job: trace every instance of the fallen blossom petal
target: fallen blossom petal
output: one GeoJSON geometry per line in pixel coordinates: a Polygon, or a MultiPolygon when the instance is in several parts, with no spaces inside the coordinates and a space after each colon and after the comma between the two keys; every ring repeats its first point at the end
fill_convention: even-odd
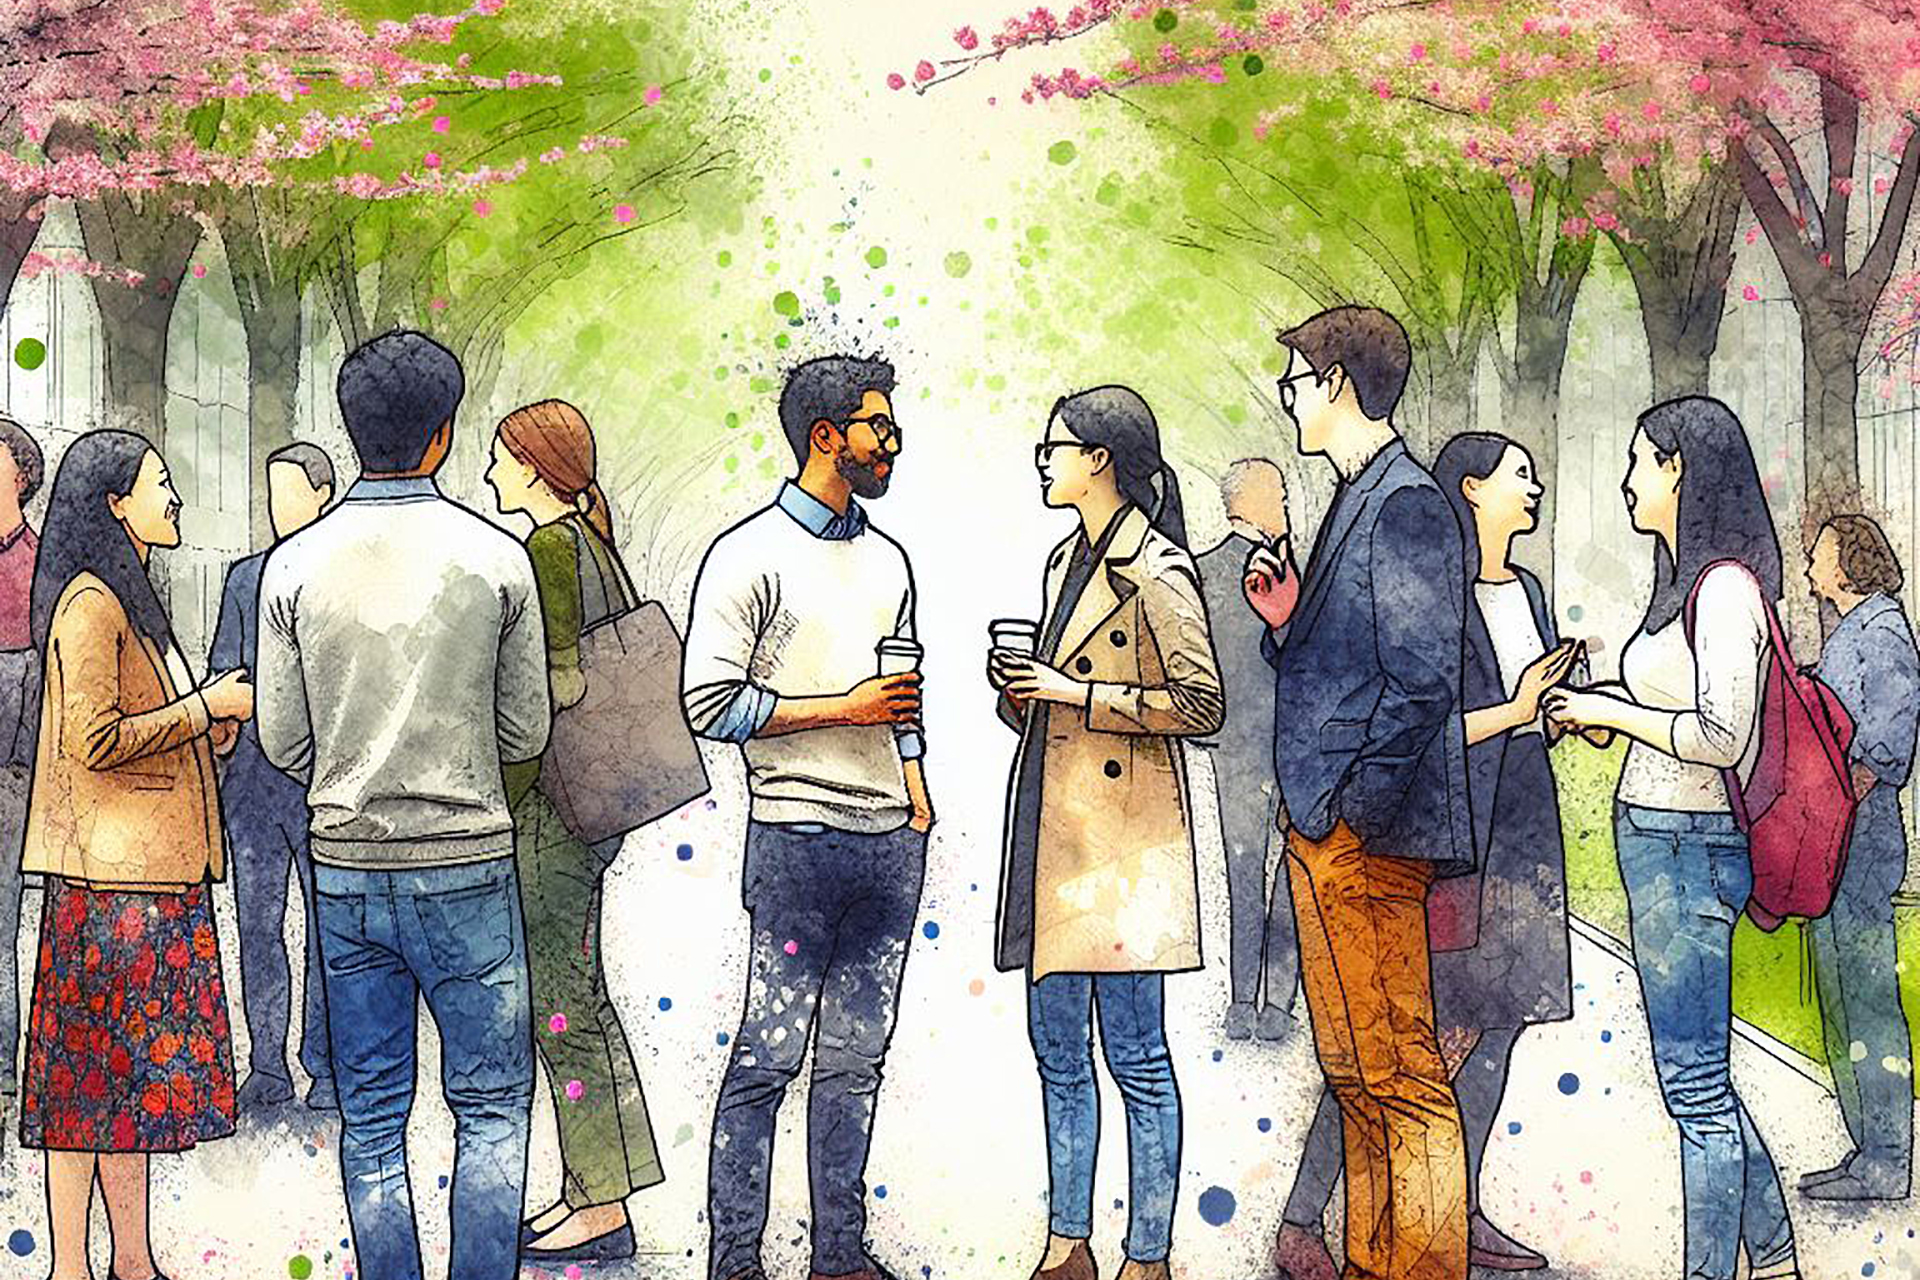
{"type": "Polygon", "coordinates": [[[613,213],[613,217],[616,222],[622,224],[630,223],[635,218],[635,210],[630,204],[622,203],[615,206],[613,213]]]}

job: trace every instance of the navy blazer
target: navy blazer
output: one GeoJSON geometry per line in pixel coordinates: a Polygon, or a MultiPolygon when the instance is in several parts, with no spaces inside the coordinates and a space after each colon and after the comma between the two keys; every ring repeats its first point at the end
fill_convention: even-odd
{"type": "MultiPolygon", "coordinates": [[[[261,551],[238,560],[229,568],[224,585],[219,615],[208,655],[209,672],[215,676],[237,668],[244,668],[252,679],[257,657],[259,597],[262,575],[268,552],[261,551]]],[[[235,749],[235,762],[264,763],[255,721],[251,717],[241,725],[240,737],[235,749]]]]}
{"type": "Polygon", "coordinates": [[[1335,500],[1304,572],[1301,597],[1281,643],[1269,632],[1261,646],[1276,674],[1275,768],[1291,823],[1308,840],[1324,840],[1343,819],[1370,852],[1436,863],[1439,875],[1467,874],[1476,866],[1462,711],[1466,582],[1462,536],[1451,507],[1435,482],[1397,439],[1382,450],[1335,500]]]}
{"type": "MultiPolygon", "coordinates": [[[[1510,695],[1503,683],[1493,642],[1476,600],[1470,601],[1466,611],[1466,645],[1462,714],[1505,703],[1510,695]]],[[[1471,801],[1475,846],[1483,862],[1490,847],[1491,825],[1506,748],[1512,736],[1510,732],[1496,735],[1468,748],[1469,790],[1471,801]]],[[[1514,565],[1514,571],[1528,599],[1534,620],[1547,652],[1559,645],[1558,631],[1539,580],[1527,570],[1514,565]]]]}

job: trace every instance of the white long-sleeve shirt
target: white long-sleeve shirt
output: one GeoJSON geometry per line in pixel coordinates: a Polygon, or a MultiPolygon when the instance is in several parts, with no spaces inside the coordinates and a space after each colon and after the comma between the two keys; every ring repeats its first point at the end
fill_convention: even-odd
{"type": "Polygon", "coordinates": [[[1743,781],[1751,776],[1760,738],[1755,729],[1760,682],[1770,648],[1769,627],[1757,580],[1742,568],[1726,564],[1707,573],[1698,590],[1694,644],[1690,649],[1682,616],[1655,633],[1638,632],[1622,654],[1622,678],[1634,700],[1644,706],[1673,711],[1673,756],[1637,741],[1630,748],[1617,793],[1620,801],[1645,808],[1692,812],[1727,812],[1730,808],[1721,770],[1737,768],[1743,781]]]}
{"type": "Polygon", "coordinates": [[[313,855],[320,862],[363,869],[407,869],[479,861],[512,853],[512,829],[501,764],[536,758],[545,748],[551,721],[544,629],[531,562],[522,543],[437,493],[430,481],[362,481],[334,511],[274,548],[263,571],[255,693],[261,747],[276,767],[308,781],[313,855]]]}
{"type": "Polygon", "coordinates": [[[908,560],[901,546],[868,524],[857,505],[842,518],[790,483],[773,504],[721,535],[709,550],[696,581],[684,661],[683,702],[690,724],[701,736],[740,743],[747,763],[752,819],[768,823],[817,825],[867,834],[896,829],[911,817],[903,760],[920,755],[919,735],[898,736],[890,726],[835,725],[769,737],[755,736],[771,715],[779,698],[843,693],[878,673],[877,645],[885,638],[914,638],[914,591],[908,560]]]}

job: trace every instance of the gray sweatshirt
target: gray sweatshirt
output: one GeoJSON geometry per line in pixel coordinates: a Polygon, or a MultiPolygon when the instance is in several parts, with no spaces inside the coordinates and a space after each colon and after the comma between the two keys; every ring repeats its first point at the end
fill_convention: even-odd
{"type": "Polygon", "coordinates": [[[262,577],[255,712],[262,749],[275,766],[308,783],[313,855],[319,862],[370,870],[414,869],[484,860],[512,853],[512,824],[501,774],[502,764],[537,758],[546,746],[551,720],[543,624],[531,562],[522,543],[437,493],[428,480],[359,481],[335,510],[273,549],[262,577]]]}

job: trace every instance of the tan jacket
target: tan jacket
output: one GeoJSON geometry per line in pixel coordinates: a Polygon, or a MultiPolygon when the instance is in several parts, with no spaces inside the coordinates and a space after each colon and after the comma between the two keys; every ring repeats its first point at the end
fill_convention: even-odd
{"type": "MultiPolygon", "coordinates": [[[[1035,705],[1025,723],[1003,699],[1003,719],[1024,730],[1014,769],[1003,861],[998,956],[1002,968],[1028,967],[1035,980],[1052,972],[1173,972],[1202,966],[1191,806],[1178,736],[1212,733],[1221,727],[1224,699],[1197,575],[1190,555],[1152,529],[1138,508],[1129,510],[1069,618],[1056,651],[1041,657],[1070,677],[1093,685],[1085,711],[1056,704],[1035,705]],[[1018,781],[1025,752],[1044,751],[1037,846],[1029,856],[1022,848],[1023,803],[1018,781]]],[[[1047,564],[1044,618],[1050,616],[1065,579],[1078,533],[1055,549],[1047,564]]]]}
{"type": "Polygon", "coordinates": [[[47,643],[41,721],[22,869],[110,887],[174,888],[224,876],[224,855],[208,709],[198,691],[179,692],[157,646],[134,629],[120,601],[99,577],[83,572],[68,585],[56,606],[47,643]]]}

